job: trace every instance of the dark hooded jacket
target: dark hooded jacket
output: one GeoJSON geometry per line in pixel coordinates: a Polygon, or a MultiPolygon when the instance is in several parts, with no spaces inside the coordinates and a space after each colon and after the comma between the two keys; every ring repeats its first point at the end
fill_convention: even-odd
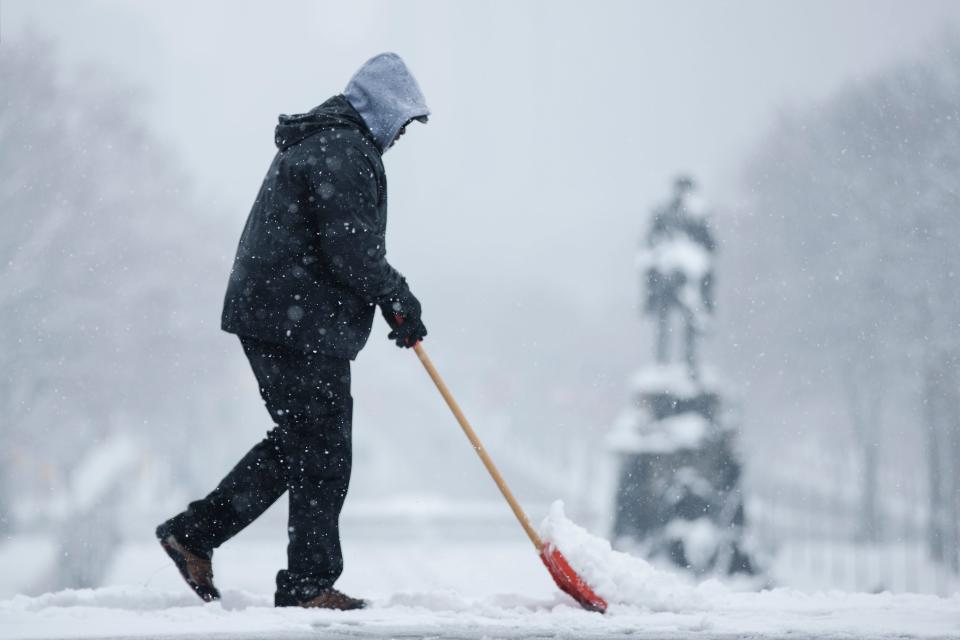
{"type": "Polygon", "coordinates": [[[380,147],[364,120],[347,99],[339,94],[306,114],[282,116],[276,129],[277,153],[264,180],[241,237],[225,298],[221,327],[226,331],[300,349],[353,360],[369,338],[376,305],[401,304],[410,295],[405,280],[386,260],[387,187],[380,147]]]}

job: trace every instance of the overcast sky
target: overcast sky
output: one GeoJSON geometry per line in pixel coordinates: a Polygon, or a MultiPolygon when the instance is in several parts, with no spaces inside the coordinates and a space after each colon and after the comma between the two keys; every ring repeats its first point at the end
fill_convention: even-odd
{"type": "Polygon", "coordinates": [[[147,90],[153,122],[195,169],[198,184],[237,206],[247,207],[272,151],[272,129],[277,113],[304,111],[341,89],[354,69],[368,57],[385,49],[400,52],[416,72],[435,113],[428,137],[393,162],[441,156],[444,164],[496,157],[509,164],[500,146],[517,136],[545,141],[569,139],[568,149],[577,149],[576,137],[618,132],[618,141],[604,141],[608,159],[630,166],[643,201],[656,200],[664,179],[680,166],[701,174],[708,188],[730,178],[727,169],[781,105],[814,101],[846,79],[861,76],[890,61],[910,55],[960,15],[959,3],[903,1],[793,2],[180,2],[1,0],[2,36],[16,35],[28,24],[57,37],[66,56],[77,62],[92,60],[116,68],[129,82],[147,90]],[[505,133],[501,136],[480,135],[495,128],[505,133]]]}
{"type": "MultiPolygon", "coordinates": [[[[425,230],[451,238],[463,232],[507,260],[513,254],[535,280],[556,271],[545,264],[582,247],[583,241],[612,238],[583,282],[601,279],[636,236],[649,205],[663,197],[669,177],[682,168],[695,172],[714,201],[733,198],[741,158],[781,107],[818,100],[845,80],[867,75],[885,63],[912,55],[960,15],[960,2],[857,2],[154,2],[1,0],[2,36],[8,38],[30,25],[59,39],[64,56],[78,64],[91,60],[115,68],[122,78],[145,91],[149,116],[165,140],[180,153],[199,190],[238,216],[238,229],[273,153],[272,130],[278,113],[302,112],[341,90],[353,70],[368,57],[385,49],[400,52],[416,72],[435,115],[425,130],[415,131],[387,155],[392,204],[392,252],[405,255],[425,230]],[[519,255],[533,244],[542,246],[533,256],[519,255]]],[[[436,261],[463,253],[434,247],[427,251],[436,261]]]]}

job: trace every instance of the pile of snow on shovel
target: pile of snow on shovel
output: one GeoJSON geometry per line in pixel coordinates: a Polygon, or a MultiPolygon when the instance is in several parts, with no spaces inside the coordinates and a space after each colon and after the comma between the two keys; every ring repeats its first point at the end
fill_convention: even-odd
{"type": "Polygon", "coordinates": [[[645,560],[613,549],[608,541],[591,534],[566,517],[562,500],[553,503],[540,528],[541,537],[558,547],[571,565],[595,592],[612,605],[626,605],[643,607],[653,611],[685,611],[710,609],[706,595],[726,588],[714,580],[696,587],[685,581],[681,576],[658,569],[645,560]]]}

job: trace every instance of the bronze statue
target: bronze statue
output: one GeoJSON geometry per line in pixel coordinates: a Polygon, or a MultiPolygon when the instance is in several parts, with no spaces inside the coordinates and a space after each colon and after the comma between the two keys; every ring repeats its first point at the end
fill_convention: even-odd
{"type": "Polygon", "coordinates": [[[697,353],[697,342],[714,310],[714,274],[713,265],[716,242],[706,218],[706,213],[696,193],[696,185],[690,177],[683,175],[675,179],[673,195],[669,201],[655,210],[640,261],[646,285],[645,313],[655,317],[657,325],[656,360],[659,364],[668,364],[671,360],[672,315],[679,313],[683,326],[684,361],[692,380],[699,379],[699,365],[697,353]]]}

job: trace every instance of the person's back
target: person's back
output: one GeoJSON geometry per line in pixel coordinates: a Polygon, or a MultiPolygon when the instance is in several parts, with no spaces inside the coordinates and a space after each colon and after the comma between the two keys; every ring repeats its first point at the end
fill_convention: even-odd
{"type": "Polygon", "coordinates": [[[265,178],[242,235],[226,295],[222,320],[224,330],[298,348],[353,359],[366,342],[372,322],[374,307],[381,297],[398,294],[403,280],[385,261],[386,181],[380,153],[359,114],[343,96],[336,96],[305,115],[281,116],[276,135],[279,150],[265,178]]]}
{"type": "Polygon", "coordinates": [[[419,305],[402,276],[386,261],[386,179],[381,157],[414,119],[424,121],[429,113],[417,83],[396,54],[382,54],[365,63],[344,91],[306,114],[281,117],[275,133],[278,150],[247,219],[228,284],[222,317],[222,329],[238,335],[275,427],[242,458],[210,494],[159,526],[156,535],[190,587],[205,601],[220,598],[212,575],[212,551],[252,522],[285,493],[290,494],[288,567],[277,574],[276,605],[348,609],[363,607],[365,603],[332,588],[343,569],[337,521],[349,486],[353,398],[350,391],[350,362],[367,342],[377,305],[392,329],[389,335],[400,347],[411,347],[426,336],[419,305]]]}
{"type": "Polygon", "coordinates": [[[280,117],[275,137],[278,150],[252,209],[241,238],[224,305],[222,325],[228,332],[353,360],[369,336],[375,305],[394,307],[412,303],[404,279],[386,261],[387,184],[381,156],[409,120],[426,118],[428,111],[417,86],[398,57],[386,53],[369,61],[349,85],[346,95],[337,95],[306,114],[280,117]]]}

